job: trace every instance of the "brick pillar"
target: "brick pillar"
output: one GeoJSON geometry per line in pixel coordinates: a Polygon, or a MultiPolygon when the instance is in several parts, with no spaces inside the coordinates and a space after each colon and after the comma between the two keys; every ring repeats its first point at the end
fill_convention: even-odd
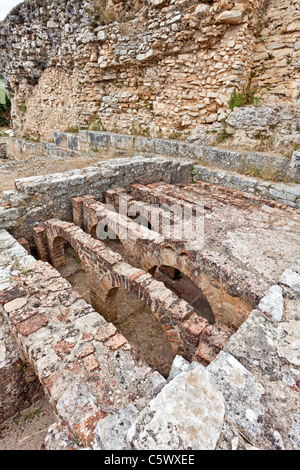
{"type": "Polygon", "coordinates": [[[74,224],[82,228],[83,226],[83,204],[84,200],[83,197],[77,197],[72,199],[73,220],[74,224]]]}
{"type": "Polygon", "coordinates": [[[38,227],[33,228],[33,236],[38,258],[43,261],[49,261],[49,252],[47,238],[45,227],[41,226],[36,226],[38,227]]]}
{"type": "Polygon", "coordinates": [[[125,194],[127,194],[126,190],[124,188],[120,188],[119,187],[109,190],[106,191],[105,202],[105,203],[113,206],[117,210],[119,206],[119,199],[120,195],[125,194]]]}
{"type": "Polygon", "coordinates": [[[112,205],[114,206],[116,194],[117,194],[115,189],[111,189],[106,191],[105,199],[105,203],[108,204],[112,205]]]}
{"type": "Polygon", "coordinates": [[[91,273],[88,273],[89,284],[90,290],[90,298],[91,304],[95,310],[105,318],[107,312],[106,305],[106,301],[107,293],[106,289],[101,288],[101,283],[97,278],[97,276],[94,276],[92,271],[91,273]]]}
{"type": "Polygon", "coordinates": [[[50,257],[50,261],[53,267],[58,268],[65,265],[66,261],[64,249],[64,239],[60,237],[57,237],[53,239],[48,239],[49,253],[50,257]]]}
{"type": "Polygon", "coordinates": [[[86,218],[86,212],[84,209],[84,208],[89,206],[91,204],[96,202],[96,198],[94,196],[88,195],[84,195],[86,196],[83,196],[83,222],[82,229],[87,232],[88,230],[88,221],[86,218]]]}
{"type": "Polygon", "coordinates": [[[90,195],[86,195],[82,197],[76,197],[72,199],[73,221],[76,225],[85,230],[86,229],[85,225],[84,216],[84,205],[85,203],[89,204],[95,202],[96,202],[96,198],[94,196],[90,195]]]}

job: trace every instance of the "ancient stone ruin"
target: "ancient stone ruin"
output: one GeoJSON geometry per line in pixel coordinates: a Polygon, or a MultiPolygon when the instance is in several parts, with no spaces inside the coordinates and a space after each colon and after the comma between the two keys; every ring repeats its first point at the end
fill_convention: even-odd
{"type": "Polygon", "coordinates": [[[300,9],[297,1],[249,0],[242,2],[215,0],[197,2],[192,0],[74,1],[31,0],[16,6],[0,24],[0,69],[11,104],[12,129],[4,129],[0,138],[0,377],[0,447],[5,445],[7,423],[44,397],[54,418],[41,437],[40,448],[48,450],[88,449],[93,450],[300,450],[300,307],[300,116],[299,111],[300,9]]]}

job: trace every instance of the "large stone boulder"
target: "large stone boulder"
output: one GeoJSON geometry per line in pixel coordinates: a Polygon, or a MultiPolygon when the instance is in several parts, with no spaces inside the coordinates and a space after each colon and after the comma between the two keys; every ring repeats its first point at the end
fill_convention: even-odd
{"type": "Polygon", "coordinates": [[[180,373],[169,384],[165,386],[155,399],[150,402],[147,407],[143,409],[138,418],[128,432],[127,438],[132,448],[136,450],[214,450],[222,429],[225,410],[225,405],[222,393],[218,389],[204,366],[200,365],[192,371],[180,373]]]}

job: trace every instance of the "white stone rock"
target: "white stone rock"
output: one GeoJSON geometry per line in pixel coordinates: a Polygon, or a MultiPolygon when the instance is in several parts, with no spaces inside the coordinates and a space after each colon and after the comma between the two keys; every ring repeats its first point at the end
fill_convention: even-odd
{"type": "Polygon", "coordinates": [[[281,276],[279,280],[280,283],[288,287],[297,293],[299,293],[300,291],[300,274],[290,269],[286,269],[281,276]]]}
{"type": "Polygon", "coordinates": [[[99,31],[98,31],[97,35],[97,39],[100,41],[104,41],[106,38],[106,32],[105,30],[101,30],[99,31]]]}
{"type": "Polygon", "coordinates": [[[219,23],[238,24],[242,22],[243,16],[242,12],[239,10],[231,10],[229,11],[225,11],[221,13],[217,16],[217,22],[219,23]]]}
{"type": "Polygon", "coordinates": [[[197,17],[201,17],[206,15],[209,11],[210,9],[209,5],[201,3],[196,7],[195,12],[194,12],[197,17]]]}
{"type": "Polygon", "coordinates": [[[176,355],[173,361],[170,372],[168,377],[168,381],[172,380],[178,375],[183,372],[188,372],[199,366],[198,362],[190,362],[186,360],[181,356],[180,355],[176,355]]]}
{"type": "Polygon", "coordinates": [[[126,433],[138,416],[138,410],[131,402],[127,407],[116,414],[112,415],[100,420],[97,425],[95,431],[95,441],[94,450],[124,450],[128,449],[128,445],[126,441],[126,433]]]}
{"type": "Polygon", "coordinates": [[[165,2],[165,0],[149,0],[150,5],[154,7],[161,7],[165,2]]]}
{"type": "Polygon", "coordinates": [[[267,317],[276,322],[281,322],[284,310],[284,303],[282,293],[282,289],[279,285],[275,285],[270,287],[270,288],[260,302],[258,306],[258,309],[267,316],[267,317]]]}
{"type": "Polygon", "coordinates": [[[47,23],[47,28],[50,29],[55,29],[60,27],[61,26],[57,23],[51,20],[50,19],[47,23]]]}
{"type": "Polygon", "coordinates": [[[222,429],[225,410],[223,395],[218,389],[204,366],[200,365],[189,373],[182,373],[178,375],[168,384],[163,389],[148,405],[140,414],[137,420],[128,432],[127,439],[134,450],[214,450],[222,429]]]}
{"type": "Polygon", "coordinates": [[[217,385],[222,392],[226,403],[226,416],[229,421],[240,428],[245,434],[254,439],[258,438],[261,432],[264,412],[263,406],[261,402],[261,398],[265,391],[261,383],[233,356],[223,351],[221,351],[215,360],[211,362],[207,369],[210,374],[217,385]]]}

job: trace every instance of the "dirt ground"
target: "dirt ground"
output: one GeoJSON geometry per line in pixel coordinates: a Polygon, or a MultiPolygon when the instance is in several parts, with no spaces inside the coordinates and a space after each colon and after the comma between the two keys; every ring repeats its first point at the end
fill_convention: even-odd
{"type": "Polygon", "coordinates": [[[45,396],[29,407],[23,410],[18,413],[13,417],[9,419],[0,425],[0,450],[40,450],[48,430],[49,426],[55,422],[56,418],[45,396]]]}
{"type": "Polygon", "coordinates": [[[15,189],[14,181],[21,178],[58,173],[75,169],[79,169],[90,166],[101,160],[117,157],[117,155],[100,152],[92,153],[66,158],[58,157],[49,157],[37,156],[22,160],[0,159],[0,196],[3,191],[15,189]]]}

